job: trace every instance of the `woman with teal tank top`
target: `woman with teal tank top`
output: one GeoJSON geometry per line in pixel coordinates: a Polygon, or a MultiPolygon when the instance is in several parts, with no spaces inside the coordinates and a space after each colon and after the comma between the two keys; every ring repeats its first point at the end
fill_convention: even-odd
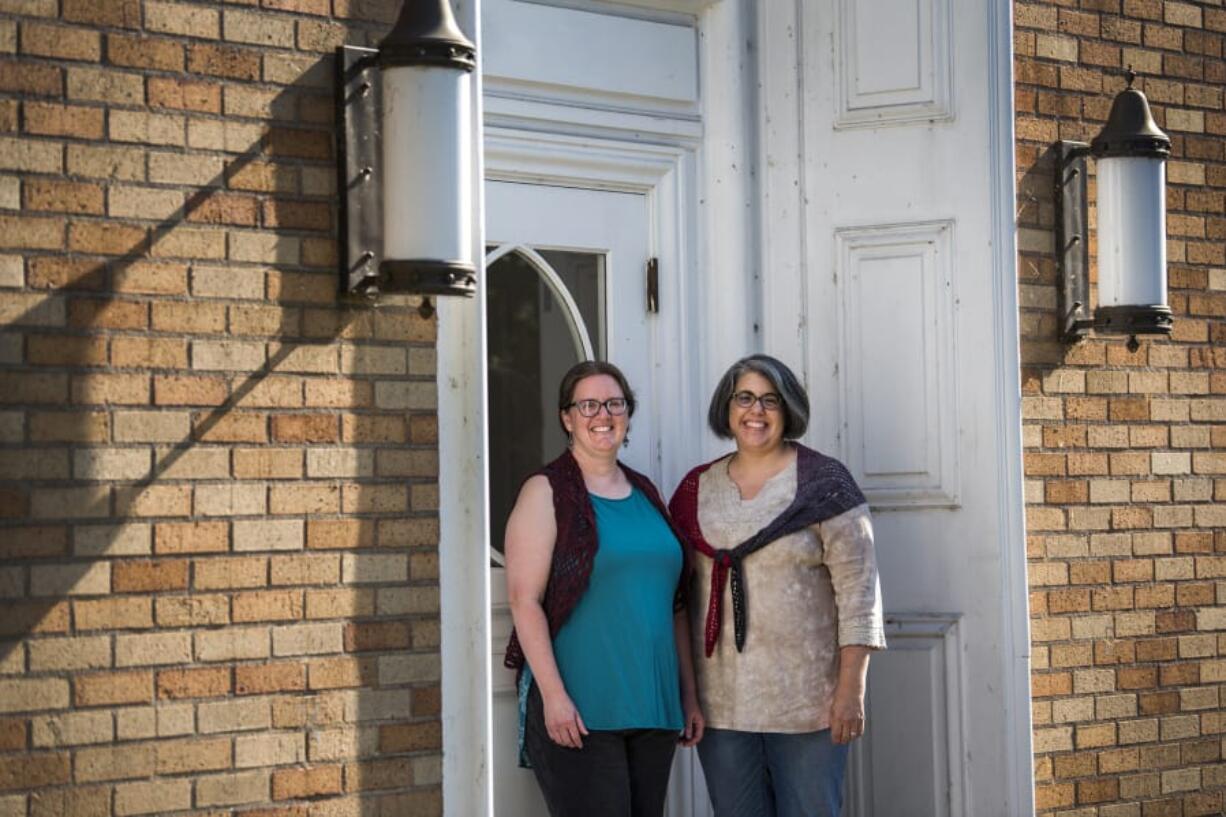
{"type": "Polygon", "coordinates": [[[559,386],[559,419],[570,440],[568,451],[525,481],[507,523],[505,546],[508,592],[514,625],[505,663],[520,672],[522,758],[532,766],[552,817],[661,817],[675,745],[694,746],[705,728],[695,686],[688,618],[685,612],[685,555],[680,539],[651,480],[617,461],[636,404],[624,374],[609,362],[587,361],[570,368],[559,386]]]}

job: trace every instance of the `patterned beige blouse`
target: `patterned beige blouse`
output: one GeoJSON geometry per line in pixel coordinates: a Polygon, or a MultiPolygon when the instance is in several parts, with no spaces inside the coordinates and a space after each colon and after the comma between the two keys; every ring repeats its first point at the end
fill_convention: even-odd
{"type": "MultiPolygon", "coordinates": [[[[841,645],[864,645],[879,649],[885,647],[881,598],[868,505],[861,505],[842,514],[772,542],[745,559],[744,574],[749,617],[744,651],[736,653],[730,588],[725,588],[724,623],[712,657],[703,656],[702,640],[710,588],[710,560],[699,554],[690,608],[700,702],[709,727],[761,732],[800,733],[829,728],[829,712],[837,677],[838,650],[841,645]]],[[[709,467],[699,478],[698,520],[706,540],[716,549],[733,548],[777,517],[794,500],[797,484],[796,461],[769,480],[754,498],[742,501],[738,487],[728,474],[729,457],[709,467]]]]}

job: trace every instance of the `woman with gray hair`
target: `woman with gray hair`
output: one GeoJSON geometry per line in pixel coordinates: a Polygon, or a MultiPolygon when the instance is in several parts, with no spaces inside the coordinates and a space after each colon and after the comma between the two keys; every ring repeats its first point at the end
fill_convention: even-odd
{"type": "Polygon", "coordinates": [[[669,503],[671,514],[693,550],[697,568],[691,605],[699,699],[707,729],[698,747],[716,817],[837,817],[841,810],[841,789],[849,743],[863,734],[865,685],[870,651],[885,648],[882,605],[867,502],[845,466],[794,441],[806,432],[810,406],[804,389],[787,365],[768,355],[752,355],[735,362],[718,383],[710,403],[707,422],[715,435],[736,441],[736,452],[691,470],[669,503]],[[731,626],[724,626],[726,608],[731,608],[731,626]]]}

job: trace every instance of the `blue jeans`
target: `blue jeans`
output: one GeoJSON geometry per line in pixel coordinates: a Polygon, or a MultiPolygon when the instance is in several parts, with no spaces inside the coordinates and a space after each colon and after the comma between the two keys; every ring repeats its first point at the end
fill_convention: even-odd
{"type": "Polygon", "coordinates": [[[716,817],[839,817],[842,806],[842,787],[849,747],[832,743],[830,730],[795,734],[749,732],[708,728],[697,747],[716,817]]]}

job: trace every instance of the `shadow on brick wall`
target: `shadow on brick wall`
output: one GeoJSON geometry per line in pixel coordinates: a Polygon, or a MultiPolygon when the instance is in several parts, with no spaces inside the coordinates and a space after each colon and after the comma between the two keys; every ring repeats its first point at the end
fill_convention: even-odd
{"type": "MultiPolygon", "coordinates": [[[[18,340],[0,348],[0,453],[0,596],[8,598],[0,635],[0,684],[7,684],[0,745],[0,792],[29,793],[31,814],[61,813],[103,798],[129,809],[157,780],[158,812],[225,808],[305,815],[305,802],[334,801],[339,814],[441,814],[433,327],[410,303],[344,303],[336,293],[331,97],[320,78],[332,71],[329,58],[262,104],[276,118],[245,151],[208,152],[148,150],[144,162],[163,162],[171,186],[152,188],[150,207],[183,190],[182,204],[157,222],[143,221],[139,207],[121,218],[69,203],[58,220],[66,240],[59,248],[29,240],[24,285],[5,319],[18,340]],[[200,184],[192,175],[212,163],[225,168],[200,184]]],[[[26,176],[27,209],[31,191],[74,182],[26,176]]],[[[105,193],[113,210],[124,186],[112,177],[105,193]]]]}

